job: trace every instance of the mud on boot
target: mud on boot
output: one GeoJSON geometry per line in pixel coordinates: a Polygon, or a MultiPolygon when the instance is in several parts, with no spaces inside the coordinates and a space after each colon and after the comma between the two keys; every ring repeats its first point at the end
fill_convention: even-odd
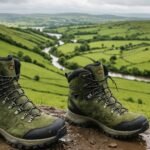
{"type": "Polygon", "coordinates": [[[126,138],[135,136],[142,132],[143,132],[148,129],[149,125],[148,121],[146,117],[142,115],[128,111],[112,94],[107,81],[109,77],[113,80],[108,74],[107,68],[99,62],[96,62],[96,63],[88,65],[83,68],[81,68],[67,74],[66,75],[67,79],[69,83],[69,88],[70,88],[68,100],[68,111],[66,117],[73,122],[77,124],[83,124],[91,122],[97,125],[106,133],[114,137],[122,138],[126,138]]]}
{"type": "Polygon", "coordinates": [[[25,94],[18,82],[20,74],[20,68],[21,66],[19,61],[10,56],[9,56],[5,58],[0,57],[0,133],[10,144],[19,148],[19,149],[26,148],[24,149],[37,148],[41,148],[49,145],[55,142],[60,138],[66,134],[66,130],[65,121],[61,119],[55,118],[49,115],[47,115],[41,112],[29,99],[25,94]]]}

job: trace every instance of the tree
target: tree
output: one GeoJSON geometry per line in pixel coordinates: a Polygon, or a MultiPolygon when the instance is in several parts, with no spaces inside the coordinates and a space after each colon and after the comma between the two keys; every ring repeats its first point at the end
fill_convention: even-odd
{"type": "Polygon", "coordinates": [[[143,103],[142,99],[138,99],[138,104],[143,104],[143,103]]]}
{"type": "Polygon", "coordinates": [[[133,45],[130,41],[129,46],[130,47],[134,46],[133,45]]]}
{"type": "Polygon", "coordinates": [[[25,55],[23,58],[24,61],[27,62],[31,63],[32,61],[33,60],[29,57],[31,56],[25,55]]]}
{"type": "Polygon", "coordinates": [[[117,59],[116,55],[112,55],[110,58],[110,61],[115,61],[117,59]]]}
{"type": "Polygon", "coordinates": [[[140,70],[136,67],[134,67],[130,70],[131,72],[131,74],[136,75],[141,75],[141,74],[140,70]]]}
{"type": "Polygon", "coordinates": [[[57,47],[53,46],[53,48],[52,46],[49,52],[53,52],[52,53],[57,51],[57,47]]]}
{"type": "Polygon", "coordinates": [[[124,74],[128,74],[128,71],[126,66],[121,66],[120,68],[120,72],[124,74]]]}
{"type": "Polygon", "coordinates": [[[115,45],[113,43],[112,48],[113,49],[114,49],[115,45]]]}
{"type": "Polygon", "coordinates": [[[102,58],[100,61],[103,63],[106,63],[106,59],[102,58]]]}
{"type": "Polygon", "coordinates": [[[68,63],[67,66],[67,68],[72,69],[77,69],[79,67],[77,63],[68,63]]]}
{"type": "Polygon", "coordinates": [[[59,59],[59,63],[64,65],[65,64],[66,58],[63,56],[62,55],[59,59]]]}
{"type": "Polygon", "coordinates": [[[102,42],[101,47],[104,48],[104,44],[102,42]]]}
{"type": "Polygon", "coordinates": [[[21,58],[23,57],[24,53],[21,51],[20,50],[17,54],[18,57],[21,58]]]}
{"type": "Polygon", "coordinates": [[[39,81],[40,80],[40,76],[36,75],[35,75],[33,79],[36,81],[39,81]]]}
{"type": "Polygon", "coordinates": [[[80,51],[86,51],[90,50],[90,47],[86,41],[85,43],[81,44],[79,50],[80,51]]]}
{"type": "Polygon", "coordinates": [[[120,46],[120,50],[123,51],[125,50],[125,46],[120,46]]]}
{"type": "Polygon", "coordinates": [[[75,46],[74,52],[75,51],[79,51],[80,50],[79,46],[75,46]]]}

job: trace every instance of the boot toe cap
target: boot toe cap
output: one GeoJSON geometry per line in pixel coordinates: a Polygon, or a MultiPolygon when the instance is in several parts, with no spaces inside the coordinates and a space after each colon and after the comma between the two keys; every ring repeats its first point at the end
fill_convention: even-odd
{"type": "Polygon", "coordinates": [[[141,116],[131,121],[123,122],[114,127],[115,130],[125,131],[129,131],[138,130],[146,127],[147,125],[148,127],[148,120],[143,116],[141,116]]]}
{"type": "MultiPolygon", "coordinates": [[[[23,138],[26,139],[34,140],[35,139],[43,139],[52,137],[57,136],[58,136],[58,135],[60,131],[61,133],[62,131],[60,130],[65,130],[65,122],[64,120],[59,118],[60,119],[58,119],[52,124],[48,126],[36,129],[34,129],[30,131],[26,134],[25,134],[23,138]]],[[[64,132],[60,134],[65,134],[64,132]]],[[[63,136],[61,135],[59,135],[59,136],[63,136]]]]}

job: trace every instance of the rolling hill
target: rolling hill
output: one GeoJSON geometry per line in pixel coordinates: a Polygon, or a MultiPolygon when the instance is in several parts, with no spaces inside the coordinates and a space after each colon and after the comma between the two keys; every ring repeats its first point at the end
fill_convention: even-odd
{"type": "Polygon", "coordinates": [[[80,24],[99,23],[111,21],[117,21],[134,20],[145,20],[149,18],[137,17],[139,16],[133,17],[124,16],[118,15],[120,16],[114,15],[105,14],[103,15],[95,15],[80,13],[62,13],[60,14],[0,14],[0,23],[6,24],[9,25],[32,26],[51,26],[49,27],[64,26],[69,25],[80,24]]]}

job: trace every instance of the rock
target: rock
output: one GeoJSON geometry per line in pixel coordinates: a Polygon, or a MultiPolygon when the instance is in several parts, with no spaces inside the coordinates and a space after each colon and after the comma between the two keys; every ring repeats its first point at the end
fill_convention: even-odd
{"type": "Polygon", "coordinates": [[[113,148],[117,148],[118,145],[115,143],[110,143],[108,146],[108,147],[113,148]]]}
{"type": "Polygon", "coordinates": [[[90,143],[91,145],[95,145],[96,143],[94,140],[90,140],[90,143]]]}

